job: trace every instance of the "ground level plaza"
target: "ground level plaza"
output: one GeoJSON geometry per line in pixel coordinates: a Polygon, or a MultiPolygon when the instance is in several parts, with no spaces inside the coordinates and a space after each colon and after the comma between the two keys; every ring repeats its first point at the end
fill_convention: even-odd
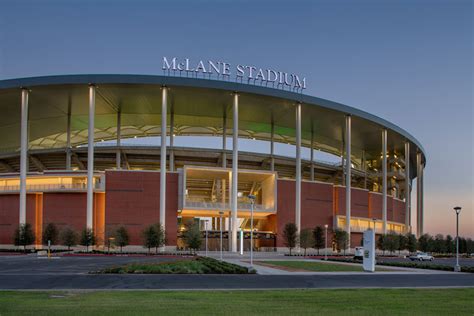
{"type": "Polygon", "coordinates": [[[223,229],[226,249],[237,251],[241,230],[247,245],[250,228],[250,195],[255,195],[255,218],[256,248],[272,250],[284,246],[282,234],[285,223],[296,223],[298,230],[328,225],[329,233],[338,227],[350,233],[352,247],[360,244],[361,232],[374,225],[378,233],[394,232],[403,233],[412,230],[410,201],[413,179],[417,179],[415,233],[423,233],[423,171],[426,161],[420,144],[404,130],[378,117],[341,104],[292,92],[249,85],[211,80],[156,76],[85,75],[30,78],[0,81],[0,110],[12,115],[0,117],[0,244],[11,244],[15,229],[22,223],[31,223],[39,241],[44,226],[49,223],[79,231],[86,227],[91,228],[101,244],[120,226],[128,228],[133,246],[142,244],[141,233],[146,226],[159,222],[166,230],[167,247],[182,247],[181,237],[187,223],[200,220],[202,230],[210,230],[211,248],[216,247],[223,229]],[[175,137],[210,136],[222,138],[222,147],[215,149],[180,147],[174,145],[175,137]],[[238,150],[241,138],[268,142],[270,151],[266,154],[238,150]],[[136,146],[122,145],[123,138],[159,136],[161,141],[159,145],[136,146]],[[277,156],[274,151],[274,143],[294,144],[295,156],[277,156]],[[314,158],[320,151],[340,159],[339,163],[322,162],[314,158]],[[302,159],[301,148],[310,148],[310,159],[302,159]],[[232,138],[232,148],[227,148],[227,138],[232,138]],[[101,147],[101,141],[116,141],[101,147]]]}

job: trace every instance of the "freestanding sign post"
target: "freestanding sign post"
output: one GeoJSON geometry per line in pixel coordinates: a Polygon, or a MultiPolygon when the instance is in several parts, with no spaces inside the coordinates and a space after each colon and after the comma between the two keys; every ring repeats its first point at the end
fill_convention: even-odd
{"type": "Polygon", "coordinates": [[[370,272],[374,272],[375,270],[375,231],[371,229],[369,229],[363,232],[363,245],[364,249],[363,258],[363,267],[364,271],[370,272]]]}

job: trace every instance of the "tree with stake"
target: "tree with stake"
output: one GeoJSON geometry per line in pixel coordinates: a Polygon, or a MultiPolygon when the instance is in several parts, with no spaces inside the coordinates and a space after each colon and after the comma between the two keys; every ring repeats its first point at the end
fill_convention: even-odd
{"type": "Polygon", "coordinates": [[[159,247],[159,239],[157,234],[156,227],[155,225],[151,225],[147,227],[142,231],[143,245],[144,247],[148,249],[148,256],[150,253],[150,249],[155,247],[159,247]]]}
{"type": "Polygon", "coordinates": [[[129,235],[127,230],[124,226],[120,226],[115,232],[115,240],[116,244],[120,247],[120,251],[122,254],[122,249],[123,247],[128,245],[129,243],[129,235]]]}
{"type": "Polygon", "coordinates": [[[393,232],[390,232],[386,237],[386,241],[387,245],[386,247],[390,252],[390,254],[393,254],[395,250],[397,250],[399,247],[399,239],[397,234],[393,232]]]}
{"type": "Polygon", "coordinates": [[[60,238],[62,245],[67,246],[69,252],[71,247],[76,245],[78,237],[75,231],[68,227],[67,226],[60,234],[60,238]]]}
{"type": "Polygon", "coordinates": [[[341,250],[343,250],[343,254],[345,257],[346,247],[347,249],[349,239],[348,238],[348,234],[347,232],[339,228],[334,231],[334,239],[336,246],[337,251],[340,253],[341,250]]]}
{"type": "Polygon", "coordinates": [[[451,235],[447,235],[446,237],[445,244],[445,248],[448,254],[453,254],[455,250],[454,241],[452,236],[451,235]]]}
{"type": "Polygon", "coordinates": [[[318,226],[314,229],[313,233],[314,243],[314,247],[317,251],[318,257],[320,249],[325,247],[325,238],[323,228],[319,226],[318,226]]]}
{"type": "Polygon", "coordinates": [[[289,249],[290,255],[291,257],[291,250],[296,246],[298,237],[297,232],[297,226],[293,223],[287,223],[284,228],[283,235],[285,243],[285,244],[289,249]]]}
{"type": "Polygon", "coordinates": [[[50,241],[50,244],[53,245],[57,243],[59,233],[57,228],[55,224],[53,223],[48,223],[45,228],[42,235],[42,241],[43,245],[48,245],[48,241],[50,241]]]}
{"type": "Polygon", "coordinates": [[[199,225],[200,224],[196,222],[189,225],[187,225],[187,228],[183,235],[185,242],[190,249],[194,251],[195,254],[198,249],[200,249],[202,242],[201,233],[199,225]]]}
{"type": "Polygon", "coordinates": [[[418,238],[418,249],[422,251],[423,252],[428,252],[432,250],[433,240],[433,238],[428,234],[424,234],[418,238]]]}
{"type": "Polygon", "coordinates": [[[313,235],[313,233],[311,229],[303,229],[300,234],[300,245],[304,250],[304,256],[306,256],[306,254],[307,248],[311,248],[314,244],[313,235]]]}
{"type": "Polygon", "coordinates": [[[164,246],[166,241],[165,236],[165,231],[160,223],[157,223],[155,226],[157,238],[157,243],[155,246],[155,253],[158,253],[158,248],[159,248],[164,246]]]}
{"type": "Polygon", "coordinates": [[[16,230],[14,236],[14,242],[15,246],[23,246],[24,248],[24,252],[26,252],[26,246],[30,245],[35,242],[35,237],[32,229],[30,223],[25,223],[27,224],[21,224],[16,230]]]}
{"type": "Polygon", "coordinates": [[[381,234],[377,240],[377,247],[378,249],[383,251],[383,257],[385,254],[386,249],[387,251],[387,243],[386,238],[387,240],[387,235],[383,234],[382,235],[381,234]]]}
{"type": "Polygon", "coordinates": [[[402,234],[398,234],[398,252],[400,256],[401,251],[405,249],[406,249],[407,245],[407,236],[406,236],[402,234]]]}
{"type": "Polygon", "coordinates": [[[85,246],[86,246],[86,250],[88,253],[88,250],[89,246],[93,246],[95,243],[95,237],[91,228],[84,228],[81,234],[80,243],[80,245],[85,246]]]}
{"type": "Polygon", "coordinates": [[[409,252],[411,254],[415,252],[417,248],[417,240],[415,235],[411,233],[409,233],[406,235],[407,243],[406,248],[409,252]]]}

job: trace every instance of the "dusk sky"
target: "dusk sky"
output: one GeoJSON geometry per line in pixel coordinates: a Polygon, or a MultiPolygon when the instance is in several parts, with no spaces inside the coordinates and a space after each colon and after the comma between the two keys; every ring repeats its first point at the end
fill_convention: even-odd
{"type": "Polygon", "coordinates": [[[137,1],[0,1],[0,79],[48,75],[90,73],[161,74],[162,56],[188,57],[194,60],[224,60],[232,64],[258,65],[263,68],[273,68],[304,75],[308,86],[305,93],[350,105],[386,119],[406,130],[421,142],[427,152],[427,167],[425,171],[425,232],[434,233],[455,233],[454,206],[461,205],[461,235],[474,237],[474,179],[473,42],[473,4],[470,0],[420,1],[292,1],[285,2],[263,1],[171,1],[167,2],[137,1]]]}

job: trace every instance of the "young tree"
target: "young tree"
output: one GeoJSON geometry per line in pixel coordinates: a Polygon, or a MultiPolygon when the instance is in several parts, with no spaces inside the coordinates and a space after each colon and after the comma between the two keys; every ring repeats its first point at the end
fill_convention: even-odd
{"type": "Polygon", "coordinates": [[[459,240],[459,253],[461,254],[466,253],[467,249],[467,245],[466,238],[462,237],[460,237],[459,240]]]}
{"type": "Polygon", "coordinates": [[[407,248],[408,239],[407,236],[402,234],[398,234],[398,252],[400,256],[401,251],[407,248]]]}
{"type": "Polygon", "coordinates": [[[30,223],[25,223],[27,224],[22,224],[15,230],[14,239],[14,244],[17,246],[23,246],[24,248],[25,253],[26,251],[26,246],[31,245],[35,240],[35,236],[32,229],[30,223]]]}
{"type": "Polygon", "coordinates": [[[386,234],[386,239],[387,247],[386,245],[387,250],[389,250],[392,255],[393,253],[393,252],[399,248],[399,241],[397,233],[391,232],[387,235],[386,234]]]}
{"type": "Polygon", "coordinates": [[[63,230],[62,230],[60,234],[60,238],[62,245],[67,246],[69,251],[71,247],[76,245],[78,237],[75,231],[68,227],[63,230]]]}
{"type": "Polygon", "coordinates": [[[313,233],[311,229],[303,229],[300,234],[300,245],[304,250],[304,256],[306,256],[306,252],[307,248],[311,248],[313,246],[314,242],[313,237],[313,233]]]}
{"type": "Polygon", "coordinates": [[[325,246],[325,240],[324,231],[322,227],[318,226],[314,229],[313,234],[314,244],[314,248],[317,249],[317,253],[319,256],[319,250],[325,246]]]}
{"type": "Polygon", "coordinates": [[[467,247],[466,251],[468,255],[469,257],[471,253],[474,253],[474,242],[471,238],[467,238],[466,241],[466,247],[467,247]]]}
{"type": "Polygon", "coordinates": [[[422,251],[423,252],[428,252],[432,250],[433,239],[431,235],[427,234],[423,234],[423,235],[419,237],[418,242],[418,249],[422,251]]]}
{"type": "Polygon", "coordinates": [[[165,239],[165,231],[160,223],[157,223],[155,226],[157,237],[157,243],[155,246],[155,253],[158,253],[158,248],[159,248],[165,245],[166,240],[165,239]]]}
{"type": "Polygon", "coordinates": [[[155,225],[151,225],[147,227],[142,231],[143,245],[146,248],[148,248],[148,254],[150,254],[150,249],[156,247],[158,247],[159,243],[159,239],[157,234],[156,227],[155,225]]]}
{"type": "Polygon", "coordinates": [[[194,223],[187,225],[187,229],[185,231],[183,235],[184,240],[188,247],[196,253],[197,250],[200,249],[202,242],[200,227],[198,222],[194,222],[194,223]]]}
{"type": "Polygon", "coordinates": [[[378,249],[383,251],[383,257],[385,254],[386,249],[387,251],[387,235],[385,234],[381,234],[377,240],[377,247],[378,249]]]}
{"type": "Polygon", "coordinates": [[[128,245],[129,243],[129,235],[127,230],[123,225],[116,230],[114,235],[116,244],[120,247],[120,251],[122,254],[122,249],[123,247],[128,245]]]}
{"type": "Polygon", "coordinates": [[[342,249],[343,251],[343,255],[345,256],[346,249],[348,245],[349,240],[347,232],[339,228],[334,231],[334,239],[336,246],[337,251],[340,252],[342,249]]]}
{"type": "Polygon", "coordinates": [[[417,240],[415,235],[411,233],[408,233],[406,236],[407,241],[406,245],[406,249],[408,250],[410,254],[415,252],[417,248],[417,240]]]}
{"type": "Polygon", "coordinates": [[[43,245],[48,245],[48,241],[50,241],[51,245],[53,245],[57,243],[59,233],[57,228],[55,224],[53,223],[48,223],[45,227],[45,228],[42,235],[42,241],[43,245]]]}
{"type": "Polygon", "coordinates": [[[91,246],[95,244],[95,237],[93,233],[93,230],[89,228],[84,228],[81,234],[80,243],[80,245],[85,246],[86,246],[86,250],[88,253],[88,249],[90,245],[91,246]]]}
{"type": "Polygon", "coordinates": [[[451,235],[447,235],[445,241],[445,248],[447,253],[449,254],[453,254],[455,250],[455,244],[452,236],[451,235]]]}
{"type": "Polygon", "coordinates": [[[291,250],[296,246],[298,237],[297,230],[297,226],[293,223],[287,223],[284,228],[283,235],[283,239],[284,237],[285,245],[289,248],[290,256],[291,254],[291,250]]]}
{"type": "Polygon", "coordinates": [[[434,239],[433,244],[433,252],[441,254],[446,252],[446,242],[443,235],[441,234],[437,234],[434,239]]]}

